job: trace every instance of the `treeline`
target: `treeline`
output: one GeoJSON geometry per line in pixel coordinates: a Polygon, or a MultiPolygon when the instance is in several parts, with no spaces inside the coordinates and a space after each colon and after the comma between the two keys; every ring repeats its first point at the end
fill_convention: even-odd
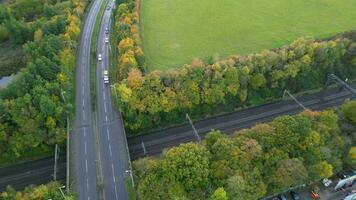
{"type": "MultiPolygon", "coordinates": [[[[0,194],[0,199],[3,200],[50,200],[48,199],[57,200],[63,200],[63,198],[61,194],[59,188],[62,186],[57,182],[51,182],[45,185],[33,186],[26,187],[23,191],[17,191],[11,187],[8,187],[6,191],[1,193],[0,194]]],[[[65,200],[74,200],[73,196],[67,194],[65,200]]]]}
{"type": "Polygon", "coordinates": [[[117,76],[121,80],[126,78],[131,69],[136,68],[143,70],[145,61],[144,54],[140,37],[139,29],[140,17],[139,13],[140,11],[140,0],[128,0],[123,3],[119,2],[119,4],[114,16],[115,26],[115,36],[119,42],[117,48],[118,52],[117,59],[117,76]]]}
{"type": "Polygon", "coordinates": [[[20,71],[15,81],[10,84],[6,89],[0,91],[0,164],[14,162],[20,158],[25,158],[42,156],[51,151],[54,144],[62,144],[66,137],[66,117],[71,115],[73,98],[75,60],[77,41],[80,33],[81,21],[85,7],[89,4],[88,0],[73,0],[61,1],[39,0],[17,0],[11,2],[0,15],[0,20],[9,33],[10,40],[16,43],[24,43],[23,48],[27,67],[20,71]]]}
{"type": "Polygon", "coordinates": [[[343,78],[355,79],[356,75],[356,32],[348,35],[342,35],[329,41],[317,41],[300,38],[288,46],[274,50],[267,50],[260,53],[242,56],[231,56],[222,60],[207,64],[198,59],[193,60],[192,64],[184,66],[176,70],[160,71],[154,71],[143,75],[140,69],[136,68],[131,69],[126,79],[115,85],[118,95],[120,108],[124,116],[126,129],[132,134],[155,127],[182,122],[185,118],[185,113],[189,113],[192,118],[198,118],[224,111],[230,111],[241,107],[255,105],[281,97],[284,89],[288,89],[293,93],[304,91],[321,87],[325,84],[328,74],[333,73],[343,78]]]}
{"type": "Polygon", "coordinates": [[[244,200],[256,200],[268,195],[281,193],[291,187],[315,182],[330,176],[344,168],[355,169],[356,156],[355,129],[353,129],[353,135],[340,131],[339,127],[348,126],[356,127],[356,101],[351,101],[343,105],[341,109],[337,111],[329,110],[321,112],[316,112],[308,110],[293,116],[281,116],[268,123],[257,125],[249,129],[240,130],[230,137],[218,131],[210,131],[201,143],[192,143],[182,144],[178,147],[171,148],[163,153],[160,158],[144,158],[133,163],[134,174],[138,199],[163,200],[175,199],[244,200]]]}

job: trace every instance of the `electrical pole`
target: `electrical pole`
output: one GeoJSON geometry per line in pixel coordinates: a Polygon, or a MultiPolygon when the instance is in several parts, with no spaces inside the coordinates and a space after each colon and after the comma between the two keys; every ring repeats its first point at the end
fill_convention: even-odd
{"type": "Polygon", "coordinates": [[[144,152],[144,156],[148,155],[147,154],[147,152],[143,141],[142,140],[141,145],[142,147],[144,152]]]}
{"type": "Polygon", "coordinates": [[[54,163],[54,176],[53,177],[55,182],[57,178],[56,173],[57,175],[57,166],[58,152],[58,146],[56,143],[55,148],[54,163]]]}
{"type": "Polygon", "coordinates": [[[67,155],[66,160],[67,164],[66,169],[66,192],[69,193],[69,180],[70,176],[69,169],[70,166],[69,161],[70,163],[69,155],[70,157],[69,151],[70,145],[69,136],[70,138],[69,131],[69,119],[67,115],[67,144],[66,153],[67,155]]]}
{"type": "Polygon", "coordinates": [[[193,123],[188,114],[187,112],[186,114],[186,118],[189,122],[192,128],[194,133],[196,136],[198,141],[201,142],[201,139],[196,129],[195,128],[194,124],[193,123]]]}
{"type": "Polygon", "coordinates": [[[286,94],[292,98],[297,104],[305,110],[307,109],[304,105],[297,100],[288,90],[284,90],[283,97],[281,98],[285,98],[285,96],[286,94]]]}
{"type": "Polygon", "coordinates": [[[59,188],[60,192],[64,200],[66,199],[64,192],[61,190],[63,189],[67,186],[62,186],[60,187],[59,188]]]}

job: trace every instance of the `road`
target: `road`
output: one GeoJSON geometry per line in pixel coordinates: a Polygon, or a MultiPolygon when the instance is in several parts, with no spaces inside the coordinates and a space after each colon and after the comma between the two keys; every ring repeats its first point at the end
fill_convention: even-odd
{"type": "Polygon", "coordinates": [[[112,7],[114,6],[114,1],[109,2],[110,9],[106,9],[102,19],[98,40],[97,49],[97,53],[102,55],[102,61],[98,61],[96,71],[96,86],[97,108],[96,110],[97,118],[96,122],[98,130],[101,162],[101,166],[103,174],[104,184],[104,197],[108,200],[124,200],[128,199],[128,196],[125,185],[125,180],[128,175],[125,171],[129,169],[127,143],[125,134],[121,119],[121,115],[115,111],[112,104],[110,84],[104,83],[103,76],[103,70],[109,70],[109,50],[110,44],[104,42],[105,38],[109,38],[109,34],[104,33],[106,28],[110,29],[112,7]]]}
{"type": "MultiPolygon", "coordinates": [[[[295,114],[303,110],[302,108],[292,100],[280,101],[246,109],[217,117],[208,118],[197,122],[193,122],[197,131],[201,138],[204,138],[205,134],[212,129],[218,129],[228,134],[232,134],[237,130],[250,127],[258,123],[270,121],[281,115],[295,114]]],[[[152,156],[160,154],[165,149],[173,146],[177,146],[181,143],[192,141],[197,141],[197,137],[188,123],[183,125],[174,127],[153,132],[140,136],[129,137],[128,140],[130,154],[132,159],[136,159],[145,155],[152,156]]],[[[330,107],[341,105],[346,98],[350,98],[351,94],[347,91],[340,91],[335,88],[313,94],[304,96],[298,99],[306,108],[314,110],[323,110],[330,107]],[[322,97],[323,101],[319,101],[322,97]]]]}
{"type": "Polygon", "coordinates": [[[92,4],[89,11],[82,30],[80,45],[78,49],[78,55],[76,71],[76,76],[75,125],[75,129],[73,134],[71,134],[71,144],[70,148],[71,162],[75,167],[71,167],[71,171],[75,192],[77,195],[77,199],[82,200],[95,200],[99,199],[99,193],[97,171],[98,171],[95,138],[93,129],[92,110],[90,86],[90,54],[91,40],[93,33],[95,22],[101,5],[103,1],[101,0],[95,0],[92,4]]]}
{"type": "MultiPolygon", "coordinates": [[[[11,166],[0,169],[0,192],[5,190],[8,185],[10,185],[17,190],[21,190],[30,185],[35,185],[44,184],[49,182],[53,180],[54,166],[54,157],[46,158],[30,162],[19,164],[15,166],[11,166]]],[[[65,181],[66,175],[66,159],[65,154],[60,156],[57,165],[57,180],[61,181],[65,181]]]]}

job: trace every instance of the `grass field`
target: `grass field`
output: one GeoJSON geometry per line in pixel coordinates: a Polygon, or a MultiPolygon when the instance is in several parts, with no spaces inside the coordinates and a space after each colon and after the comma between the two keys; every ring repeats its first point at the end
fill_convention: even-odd
{"type": "Polygon", "coordinates": [[[300,36],[318,38],[330,36],[343,31],[356,29],[356,0],[238,0],[141,0],[141,34],[143,41],[147,63],[149,70],[160,69],[167,69],[185,64],[197,57],[205,59],[216,53],[222,58],[232,54],[243,54],[284,46],[300,36]]]}

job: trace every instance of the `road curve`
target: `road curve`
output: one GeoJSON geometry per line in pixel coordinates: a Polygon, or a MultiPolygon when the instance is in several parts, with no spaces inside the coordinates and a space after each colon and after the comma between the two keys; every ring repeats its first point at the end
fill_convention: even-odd
{"type": "MultiPolygon", "coordinates": [[[[205,119],[200,121],[194,122],[194,124],[201,138],[204,138],[205,134],[211,130],[214,129],[220,130],[228,134],[231,134],[237,130],[250,127],[256,124],[270,121],[279,116],[295,114],[303,110],[294,101],[289,100],[287,101],[280,101],[246,109],[229,114],[205,119]]],[[[165,148],[176,146],[182,143],[198,140],[189,124],[185,124],[183,125],[156,131],[145,135],[139,136],[129,137],[128,140],[130,155],[133,160],[144,156],[152,156],[160,154],[165,148]]],[[[337,106],[342,104],[344,100],[351,97],[351,94],[347,91],[341,91],[335,88],[326,90],[313,94],[308,95],[298,98],[306,108],[313,110],[322,110],[331,107],[337,106]]]]}
{"type": "Polygon", "coordinates": [[[98,40],[97,47],[97,54],[102,54],[102,61],[97,62],[96,73],[96,77],[97,115],[97,119],[96,123],[98,128],[100,153],[104,184],[104,197],[108,200],[125,200],[129,198],[126,189],[125,178],[129,175],[125,172],[128,168],[128,155],[126,138],[119,113],[115,112],[112,104],[110,84],[108,83],[104,83],[103,76],[103,71],[105,70],[109,71],[109,52],[110,44],[105,42],[105,38],[109,38],[109,34],[105,34],[105,29],[110,29],[111,19],[111,12],[114,6],[114,1],[110,0],[102,18],[98,40]]]}
{"type": "Polygon", "coordinates": [[[92,121],[92,110],[90,84],[90,53],[91,43],[95,22],[103,0],[94,0],[91,6],[82,29],[80,45],[79,44],[76,71],[76,85],[75,118],[75,129],[73,134],[71,134],[71,144],[70,148],[71,154],[71,163],[75,166],[71,168],[71,174],[74,176],[72,181],[77,198],[75,199],[84,200],[95,200],[99,199],[99,193],[97,171],[98,170],[97,161],[96,147],[92,121]]]}

